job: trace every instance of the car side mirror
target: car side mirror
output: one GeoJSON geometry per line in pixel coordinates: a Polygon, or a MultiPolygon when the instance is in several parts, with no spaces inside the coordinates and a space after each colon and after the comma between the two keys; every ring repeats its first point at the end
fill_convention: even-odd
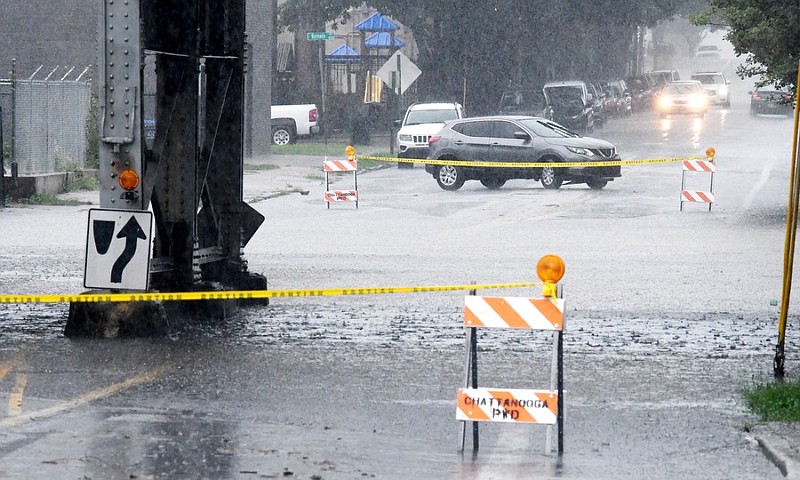
{"type": "Polygon", "coordinates": [[[515,131],[513,135],[515,139],[525,140],[529,140],[531,138],[529,134],[523,131],[515,131]]]}
{"type": "Polygon", "coordinates": [[[394,126],[399,128],[401,125],[401,120],[394,120],[394,126]]]}

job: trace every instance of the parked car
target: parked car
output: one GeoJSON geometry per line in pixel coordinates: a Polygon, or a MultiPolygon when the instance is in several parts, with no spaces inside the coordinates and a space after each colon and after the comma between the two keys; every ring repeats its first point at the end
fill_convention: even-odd
{"type": "Polygon", "coordinates": [[[632,100],[624,80],[614,80],[610,81],[604,82],[602,84],[607,97],[613,99],[611,106],[615,115],[620,116],[629,116],[632,112],[632,100]]]}
{"type": "Polygon", "coordinates": [[[592,132],[594,128],[593,101],[585,81],[559,81],[557,82],[549,82],[544,85],[543,90],[548,103],[552,106],[554,121],[576,131],[588,133],[592,132]]]}
{"type": "Polygon", "coordinates": [[[606,105],[606,97],[599,83],[595,82],[587,82],[587,86],[592,97],[592,105],[594,121],[594,125],[599,128],[603,127],[607,118],[606,105]]]}
{"type": "Polygon", "coordinates": [[[533,87],[535,88],[517,89],[511,90],[503,93],[501,97],[499,108],[497,113],[501,115],[513,115],[536,116],[553,120],[553,109],[548,102],[541,87],[533,87]]]}
{"type": "MultiPolygon", "coordinates": [[[[402,120],[397,122],[398,127],[397,140],[399,158],[415,158],[422,159],[427,158],[429,151],[428,139],[438,132],[446,121],[465,117],[463,107],[457,102],[440,102],[438,103],[415,103],[408,107],[402,120]]],[[[414,164],[405,162],[398,162],[398,168],[412,168],[414,164]]]]}
{"type": "Polygon", "coordinates": [[[632,111],[639,111],[648,110],[653,107],[653,99],[655,95],[655,84],[651,78],[645,75],[627,76],[625,80],[630,92],[632,111]]]}
{"type": "Polygon", "coordinates": [[[654,95],[658,95],[667,83],[680,81],[680,73],[676,70],[653,70],[655,71],[646,72],[645,74],[650,80],[653,85],[655,85],[654,90],[654,95]]]}
{"type": "Polygon", "coordinates": [[[692,80],[700,81],[709,97],[710,103],[730,107],[730,95],[729,86],[731,82],[725,78],[724,74],[720,72],[697,72],[691,75],[692,80]]]}
{"type": "Polygon", "coordinates": [[[457,190],[468,180],[478,180],[489,189],[499,189],[508,179],[532,179],[540,182],[547,189],[558,189],[564,184],[586,184],[593,189],[603,189],[609,181],[621,176],[621,166],[602,166],[592,167],[590,163],[620,159],[615,146],[609,142],[595,138],[583,137],[559,124],[543,118],[523,116],[490,116],[461,119],[447,122],[440,132],[430,138],[430,159],[441,160],[463,160],[477,162],[530,162],[553,164],[564,162],[586,163],[587,167],[554,167],[506,168],[425,164],[425,168],[436,180],[443,190],[457,190]]]}
{"type": "Polygon", "coordinates": [[[700,81],[679,81],[675,82],[667,83],[661,91],[658,98],[658,109],[661,117],[664,118],[673,114],[691,114],[703,117],[707,111],[709,102],[708,95],[704,90],[700,81]]]}
{"type": "Polygon", "coordinates": [[[315,104],[304,104],[300,105],[272,105],[271,110],[272,136],[272,143],[276,145],[284,145],[296,142],[297,138],[311,136],[319,133],[320,129],[317,122],[318,116],[317,108],[315,104]]]}
{"type": "Polygon", "coordinates": [[[794,111],[794,98],[787,88],[772,86],[760,87],[750,92],[750,114],[754,116],[761,115],[771,115],[792,116],[794,111]]]}

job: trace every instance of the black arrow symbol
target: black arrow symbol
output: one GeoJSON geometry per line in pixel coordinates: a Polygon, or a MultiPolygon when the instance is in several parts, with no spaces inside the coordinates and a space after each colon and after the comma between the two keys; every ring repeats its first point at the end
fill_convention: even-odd
{"type": "Polygon", "coordinates": [[[138,239],[145,239],[147,238],[144,232],[134,216],[133,215],[116,236],[116,238],[125,238],[126,242],[124,250],[114,264],[111,271],[111,283],[122,283],[122,274],[125,268],[133,257],[137,249],[138,239]]]}

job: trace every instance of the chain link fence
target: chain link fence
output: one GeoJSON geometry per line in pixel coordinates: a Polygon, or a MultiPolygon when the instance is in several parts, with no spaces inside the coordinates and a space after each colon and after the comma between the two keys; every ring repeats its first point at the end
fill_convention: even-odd
{"type": "Polygon", "coordinates": [[[14,162],[20,175],[50,173],[84,168],[87,146],[87,120],[91,107],[92,87],[88,74],[89,67],[80,70],[73,68],[62,70],[59,66],[45,74],[41,67],[26,79],[18,78],[15,71],[11,79],[0,80],[0,95],[6,123],[7,164],[14,162]]]}

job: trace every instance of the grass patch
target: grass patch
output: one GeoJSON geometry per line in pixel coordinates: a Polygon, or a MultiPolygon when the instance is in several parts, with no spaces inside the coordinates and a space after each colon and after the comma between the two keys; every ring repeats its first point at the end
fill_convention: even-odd
{"type": "Polygon", "coordinates": [[[295,143],[297,144],[279,145],[272,145],[272,153],[283,155],[302,155],[325,156],[334,156],[343,158],[345,155],[346,144],[338,143],[295,143]]]}
{"type": "Polygon", "coordinates": [[[786,382],[758,385],[745,392],[748,405],[753,412],[760,416],[762,421],[800,422],[800,381],[786,382]]]}
{"type": "Polygon", "coordinates": [[[34,194],[29,197],[18,199],[17,202],[21,204],[34,205],[71,206],[76,206],[85,204],[85,202],[73,199],[62,199],[52,194],[34,194]]]}
{"type": "Polygon", "coordinates": [[[91,175],[89,176],[78,176],[71,179],[66,187],[67,192],[80,191],[94,191],[99,189],[100,184],[98,179],[95,176],[91,175]]]}
{"type": "Polygon", "coordinates": [[[267,171],[281,168],[277,165],[271,164],[250,164],[244,163],[244,170],[248,170],[267,171]]]}
{"type": "MultiPolygon", "coordinates": [[[[380,161],[365,159],[359,159],[358,162],[359,169],[369,169],[381,166],[392,165],[393,167],[394,163],[392,162],[388,162],[380,161]]],[[[368,156],[385,157],[391,157],[396,156],[386,152],[381,152],[368,155],[368,156]]]]}

